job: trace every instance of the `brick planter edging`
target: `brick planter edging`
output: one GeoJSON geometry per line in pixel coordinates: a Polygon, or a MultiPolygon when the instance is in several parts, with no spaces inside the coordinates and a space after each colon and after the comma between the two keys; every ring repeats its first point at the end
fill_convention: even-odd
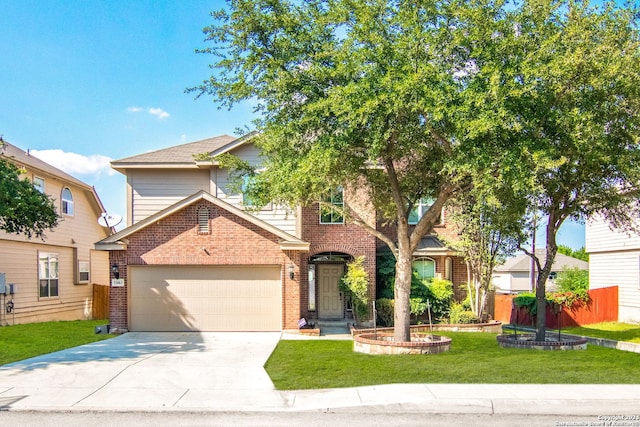
{"type": "Polygon", "coordinates": [[[430,335],[414,333],[411,334],[412,341],[406,342],[397,342],[393,341],[393,335],[388,333],[359,333],[354,336],[354,351],[369,354],[436,354],[450,350],[451,338],[434,335],[430,335]],[[432,340],[437,337],[437,341],[432,340]]]}
{"type": "Polygon", "coordinates": [[[569,338],[559,341],[535,341],[535,334],[520,334],[516,335],[512,334],[503,334],[496,337],[499,344],[502,348],[521,348],[541,350],[586,350],[587,346],[587,339],[573,339],[569,338]]]}
{"type": "MultiPolygon", "coordinates": [[[[454,332],[475,332],[498,333],[502,332],[502,323],[497,321],[492,322],[465,324],[434,324],[431,326],[427,324],[417,325],[411,325],[410,328],[412,333],[417,332],[430,333],[431,329],[435,332],[447,331],[454,332]]],[[[377,332],[387,333],[393,331],[393,327],[379,327],[374,330],[373,328],[361,329],[351,328],[352,335],[377,332]]]]}

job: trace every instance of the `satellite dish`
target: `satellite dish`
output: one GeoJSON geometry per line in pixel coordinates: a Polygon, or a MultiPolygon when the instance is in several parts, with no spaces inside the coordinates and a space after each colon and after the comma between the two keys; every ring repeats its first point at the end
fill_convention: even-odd
{"type": "Polygon", "coordinates": [[[111,228],[117,226],[122,220],[122,216],[117,214],[112,214],[102,213],[102,214],[98,219],[98,224],[104,227],[111,228]]]}

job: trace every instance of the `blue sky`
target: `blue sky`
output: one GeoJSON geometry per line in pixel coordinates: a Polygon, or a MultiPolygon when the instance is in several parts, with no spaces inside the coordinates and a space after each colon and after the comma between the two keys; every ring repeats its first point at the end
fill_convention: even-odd
{"type": "MultiPolygon", "coordinates": [[[[208,98],[194,99],[194,94],[185,94],[183,90],[198,84],[212,73],[208,66],[213,58],[193,51],[206,46],[202,28],[211,23],[210,12],[222,6],[223,1],[179,0],[130,1],[64,0],[0,0],[0,134],[9,142],[36,155],[95,187],[108,213],[125,214],[125,177],[110,169],[109,161],[222,134],[231,134],[239,127],[250,126],[251,108],[245,104],[231,110],[221,109],[208,98]]],[[[584,246],[584,226],[572,223],[564,226],[559,235],[559,242],[577,248],[584,246]]]]}

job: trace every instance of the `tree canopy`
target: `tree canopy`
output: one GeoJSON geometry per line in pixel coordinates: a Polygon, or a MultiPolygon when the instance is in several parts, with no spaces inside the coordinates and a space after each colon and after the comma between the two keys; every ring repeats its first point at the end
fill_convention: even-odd
{"type": "Polygon", "coordinates": [[[206,94],[229,108],[240,101],[252,101],[259,116],[253,124],[259,132],[256,141],[265,156],[264,171],[254,177],[252,201],[265,203],[272,200],[296,205],[316,202],[335,186],[350,184],[371,201],[381,221],[393,225],[398,234],[387,234],[353,214],[345,199],[345,218],[357,223],[387,244],[396,255],[395,316],[395,340],[409,340],[409,298],[412,254],[423,236],[432,230],[446,202],[473,187],[489,206],[540,209],[549,219],[547,244],[551,262],[555,254],[555,233],[564,220],[598,211],[624,223],[626,219],[620,203],[630,200],[638,188],[637,135],[638,48],[633,11],[606,4],[603,10],[592,8],[585,2],[545,0],[522,1],[511,5],[499,0],[445,0],[428,2],[336,0],[329,1],[231,0],[227,8],[213,13],[214,24],[204,29],[209,45],[200,52],[214,54],[213,75],[191,91],[206,94]],[[433,202],[414,228],[408,225],[409,214],[420,200],[433,202]]]}
{"type": "MultiPolygon", "coordinates": [[[[20,176],[22,170],[0,155],[0,229],[10,233],[22,234],[30,238],[34,235],[38,237],[43,237],[45,231],[56,226],[58,218],[53,201],[50,197],[40,191],[27,179],[20,176]]],[[[4,143],[0,137],[0,154],[4,143]]]]}

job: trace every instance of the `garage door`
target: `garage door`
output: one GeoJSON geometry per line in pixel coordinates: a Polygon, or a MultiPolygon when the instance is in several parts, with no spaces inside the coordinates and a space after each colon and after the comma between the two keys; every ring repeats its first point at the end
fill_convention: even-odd
{"type": "Polygon", "coordinates": [[[280,266],[191,267],[165,266],[130,266],[129,270],[130,284],[130,330],[135,331],[280,331],[282,326],[282,295],[280,266]]]}

